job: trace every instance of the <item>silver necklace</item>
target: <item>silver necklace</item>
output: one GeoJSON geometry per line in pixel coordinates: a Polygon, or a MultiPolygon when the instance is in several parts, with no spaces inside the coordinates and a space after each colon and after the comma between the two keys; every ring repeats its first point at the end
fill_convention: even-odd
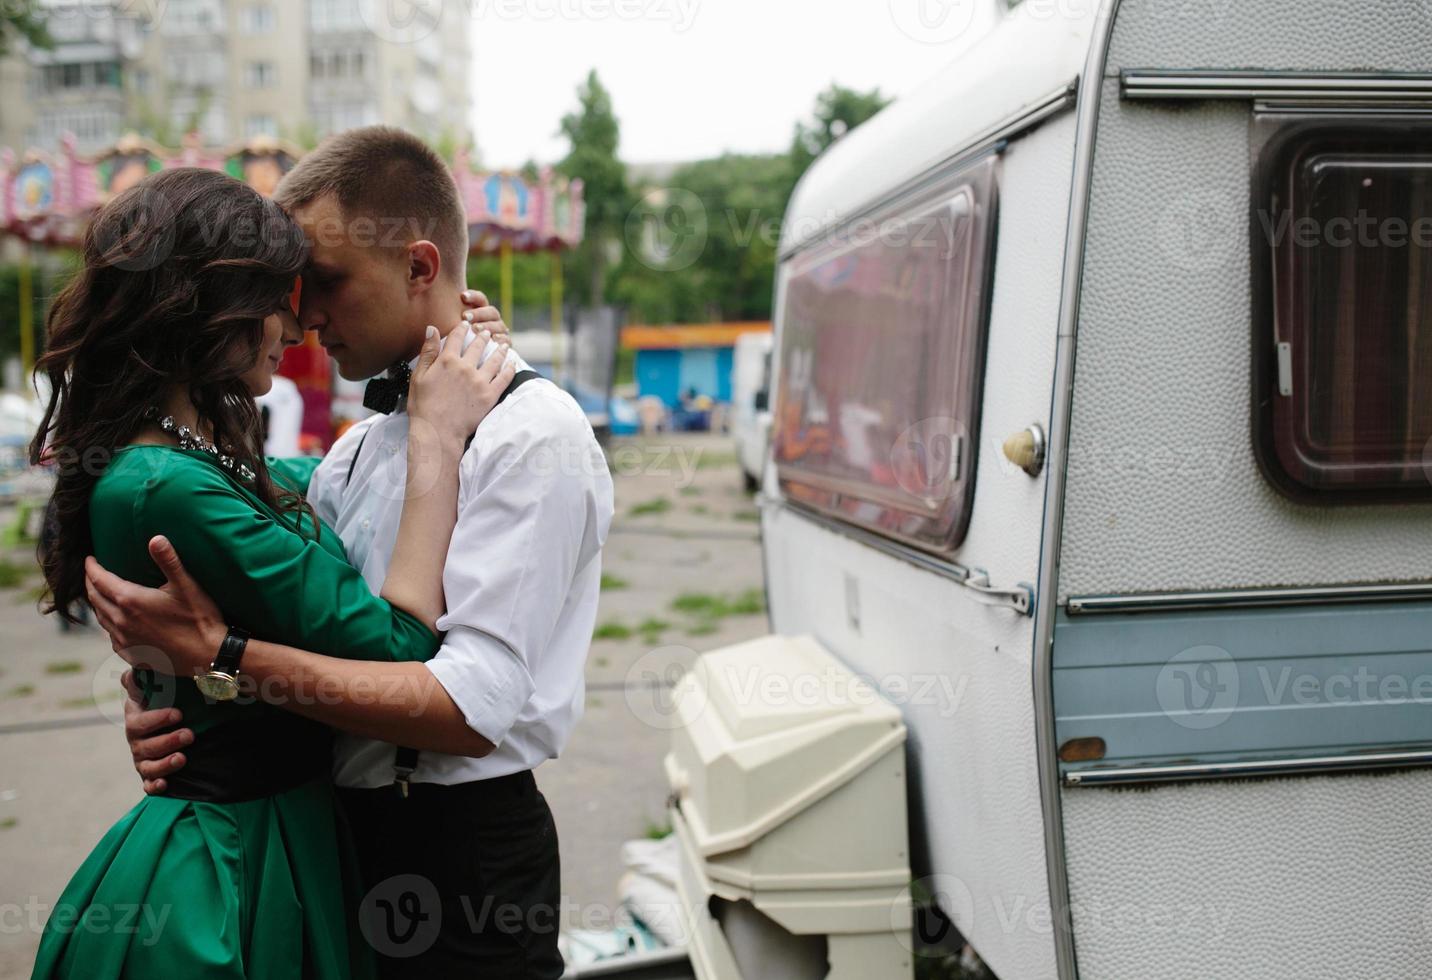
{"type": "Polygon", "coordinates": [[[246,465],[232,457],[221,452],[215,444],[205,439],[185,425],[177,423],[172,415],[158,419],[158,424],[163,431],[176,437],[180,448],[188,450],[205,452],[215,457],[221,467],[247,482],[254,482],[255,473],[246,465]]]}

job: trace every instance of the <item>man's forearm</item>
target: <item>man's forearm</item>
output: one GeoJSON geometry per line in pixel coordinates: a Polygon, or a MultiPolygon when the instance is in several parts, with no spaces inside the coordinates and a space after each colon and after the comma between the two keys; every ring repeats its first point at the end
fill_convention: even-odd
{"type": "Polygon", "coordinates": [[[421,663],[391,663],[338,659],[264,641],[251,640],[242,659],[241,673],[248,676],[257,696],[267,702],[356,735],[425,750],[475,757],[487,756],[495,746],[469,727],[460,709],[428,669],[421,663]]]}

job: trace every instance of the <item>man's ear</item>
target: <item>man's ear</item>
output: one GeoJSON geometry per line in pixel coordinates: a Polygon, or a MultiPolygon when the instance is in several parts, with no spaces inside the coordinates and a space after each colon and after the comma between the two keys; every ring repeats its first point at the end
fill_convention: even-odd
{"type": "Polygon", "coordinates": [[[433,242],[426,240],[419,240],[408,244],[407,249],[408,275],[408,290],[411,295],[427,292],[437,282],[442,270],[442,263],[439,249],[433,242]]]}

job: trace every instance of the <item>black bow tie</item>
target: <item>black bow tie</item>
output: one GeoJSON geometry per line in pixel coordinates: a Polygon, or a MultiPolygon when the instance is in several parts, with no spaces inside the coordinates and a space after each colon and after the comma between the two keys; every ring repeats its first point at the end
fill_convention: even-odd
{"type": "Polygon", "coordinates": [[[395,363],[385,375],[371,379],[365,387],[363,403],[364,407],[381,414],[391,414],[397,409],[408,391],[411,374],[411,370],[407,361],[395,363]]]}

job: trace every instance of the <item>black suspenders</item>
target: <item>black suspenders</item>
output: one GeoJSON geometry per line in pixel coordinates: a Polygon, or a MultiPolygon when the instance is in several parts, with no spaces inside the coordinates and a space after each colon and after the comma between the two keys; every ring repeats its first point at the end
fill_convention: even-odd
{"type": "MultiPolygon", "coordinates": [[[[416,749],[398,745],[395,752],[394,769],[394,785],[405,799],[408,795],[410,779],[418,766],[420,752],[416,749]]],[[[519,387],[529,381],[541,377],[537,372],[528,369],[517,372],[508,386],[499,397],[496,404],[500,404],[519,387]]],[[[371,430],[371,426],[363,435],[351,461],[345,480],[345,489],[351,481],[354,470],[367,436],[371,430]]],[[[469,436],[466,444],[470,446],[473,437],[469,436]]]]}

